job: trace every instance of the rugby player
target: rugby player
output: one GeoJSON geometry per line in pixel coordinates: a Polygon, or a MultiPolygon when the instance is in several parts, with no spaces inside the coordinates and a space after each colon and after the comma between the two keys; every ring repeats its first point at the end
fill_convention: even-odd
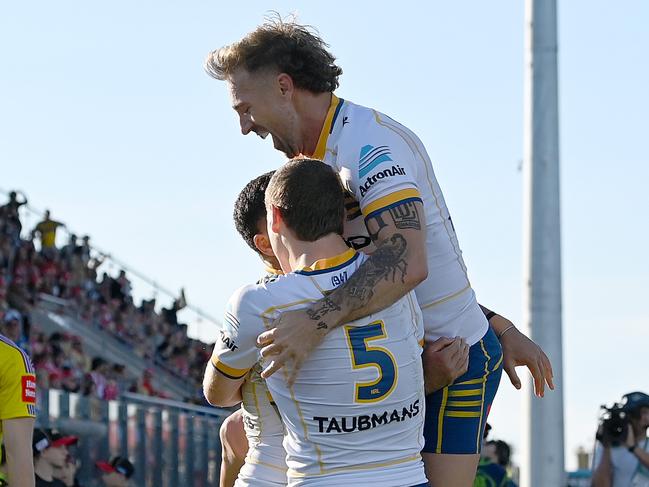
{"type": "MultiPolygon", "coordinates": [[[[261,258],[267,272],[265,279],[280,273],[279,265],[270,247],[266,225],[266,210],[264,202],[265,191],[273,172],[269,172],[250,181],[242,190],[236,200],[233,218],[238,232],[244,240],[261,258]]],[[[220,436],[222,448],[221,479],[221,487],[230,487],[234,484],[240,469],[244,465],[248,447],[248,443],[241,409],[227,417],[220,428],[220,436]]],[[[460,346],[462,339],[453,340],[446,338],[440,338],[425,350],[423,356],[424,368],[428,362],[428,369],[443,370],[447,375],[455,378],[465,373],[468,356],[468,351],[460,346]],[[435,353],[444,349],[446,353],[435,353]]],[[[426,380],[426,393],[434,392],[436,386],[431,381],[426,380]]],[[[485,313],[491,314],[491,320],[507,320],[484,308],[485,313]]],[[[276,442],[278,438],[264,438],[261,443],[276,442]]],[[[261,442],[252,440],[251,449],[261,442]]]]}
{"type": "MultiPolygon", "coordinates": [[[[545,383],[553,389],[551,364],[541,349],[510,324],[498,319],[489,324],[478,304],[469,280],[453,224],[424,146],[412,131],[381,113],[334,96],[341,70],[321,39],[305,26],[279,19],[265,23],[239,41],[210,53],[205,65],[210,76],[227,81],[243,134],[271,135],[274,147],[291,158],[299,155],[323,160],[339,173],[347,193],[347,218],[343,235],[350,244],[372,254],[356,274],[328,295],[305,309],[281,313],[271,329],[259,337],[262,355],[273,359],[262,375],[268,377],[290,360],[292,365],[286,372],[291,380],[319,343],[331,332],[341,325],[385,308],[414,288],[423,311],[427,343],[444,336],[463,337],[471,346],[468,372],[451,383],[445,376],[438,381],[448,386],[427,397],[424,457],[429,477],[442,486],[470,486],[475,474],[486,416],[495,395],[503,366],[515,387],[521,386],[514,367],[525,364],[533,375],[536,394],[543,396],[545,383]]],[[[436,372],[433,368],[425,376],[434,377],[436,372]]]]}
{"type": "MultiPolygon", "coordinates": [[[[423,325],[414,294],[410,293],[389,307],[373,315],[351,322],[329,334],[305,362],[291,386],[281,373],[267,379],[268,387],[278,407],[287,432],[284,440],[287,456],[289,485],[363,485],[390,486],[427,485],[420,450],[423,445],[424,394],[420,356],[423,342],[423,325]]],[[[256,286],[245,286],[231,297],[226,314],[226,340],[217,341],[211,361],[206,371],[205,392],[210,403],[226,405],[236,402],[246,374],[260,359],[255,340],[276,315],[287,310],[302,307],[328,293],[353,275],[367,257],[349,248],[342,238],[344,214],[343,189],[335,172],[320,161],[299,159],[291,161],[276,171],[267,189],[268,233],[273,250],[285,275],[256,286]]]]}
{"type": "Polygon", "coordinates": [[[36,412],[36,381],[32,364],[26,353],[4,335],[0,335],[0,444],[4,444],[6,454],[8,483],[12,487],[33,487],[35,483],[34,466],[32,460],[32,437],[36,412]]]}
{"type": "MultiPolygon", "coordinates": [[[[284,428],[277,409],[264,380],[260,376],[260,365],[256,364],[245,376],[241,388],[242,408],[227,418],[220,429],[222,449],[222,463],[220,473],[220,487],[230,487],[234,485],[241,487],[249,485],[271,487],[286,485],[286,453],[282,444],[284,433],[284,428]]],[[[282,272],[272,250],[266,229],[266,210],[264,202],[265,191],[273,172],[268,172],[249,182],[240,193],[236,201],[233,215],[236,229],[250,247],[261,257],[266,269],[266,274],[257,284],[269,282],[282,272]]],[[[239,345],[234,343],[230,335],[223,331],[220,338],[222,344],[235,350],[239,345]]],[[[237,374],[223,368],[220,370],[231,378],[238,378],[237,374]]],[[[232,325],[234,318],[227,312],[225,318],[226,325],[232,325]]],[[[205,382],[205,390],[209,390],[210,384],[205,382]]],[[[206,372],[206,379],[210,376],[206,372]]]]}
{"type": "MultiPolygon", "coordinates": [[[[269,279],[274,275],[281,274],[277,260],[272,252],[268,238],[266,214],[264,199],[267,186],[273,172],[269,172],[254,179],[247,184],[237,197],[233,217],[237,231],[247,244],[252,249],[261,257],[267,273],[264,279],[269,279]]],[[[240,409],[226,418],[220,429],[220,435],[222,450],[222,460],[220,472],[221,487],[232,487],[249,452],[247,435],[244,424],[244,411],[240,409]]],[[[466,371],[468,360],[468,349],[461,339],[442,338],[427,348],[424,354],[424,364],[427,360],[436,360],[434,366],[445,370],[448,375],[457,377],[466,371]],[[430,353],[440,349],[446,349],[444,354],[430,353]]],[[[251,435],[250,449],[254,450],[259,445],[275,444],[281,446],[281,437],[267,435],[268,427],[261,432],[251,435]]],[[[258,479],[264,475],[264,471],[256,473],[253,465],[245,475],[258,479]]],[[[263,449],[259,452],[251,452],[251,458],[259,458],[264,455],[263,449]]],[[[272,410],[265,415],[268,419],[280,421],[279,416],[273,417],[272,410]]],[[[251,425],[251,420],[246,418],[246,424],[251,425]]],[[[278,430],[270,427],[270,431],[278,430]]]]}

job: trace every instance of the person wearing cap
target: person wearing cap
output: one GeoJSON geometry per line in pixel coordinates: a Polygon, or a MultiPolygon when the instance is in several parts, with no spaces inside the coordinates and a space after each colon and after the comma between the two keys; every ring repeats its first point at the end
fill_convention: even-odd
{"type": "Polygon", "coordinates": [[[102,478],[103,484],[107,487],[124,487],[128,486],[129,480],[135,472],[134,466],[127,458],[118,456],[113,458],[110,462],[101,461],[96,463],[96,465],[103,473],[102,478]]]}
{"type": "Polygon", "coordinates": [[[67,447],[78,442],[78,438],[74,436],[65,436],[56,431],[48,429],[35,429],[33,435],[33,440],[32,444],[34,457],[35,487],[66,487],[65,483],[55,478],[54,473],[55,469],[59,469],[65,467],[68,454],[67,447]]]}
{"type": "Polygon", "coordinates": [[[8,483],[13,487],[34,487],[34,469],[31,459],[30,445],[36,410],[36,380],[33,367],[29,358],[26,353],[4,335],[0,335],[0,443],[5,445],[8,483]]]}
{"type": "Polygon", "coordinates": [[[597,442],[593,460],[593,466],[592,487],[649,487],[649,439],[646,432],[649,428],[649,395],[642,392],[633,392],[623,396],[622,406],[628,420],[625,442],[618,446],[597,442]]]}
{"type": "Polygon", "coordinates": [[[78,461],[69,454],[63,467],[55,467],[53,473],[54,478],[61,480],[67,487],[81,487],[80,483],[76,477],[76,473],[79,467],[78,461]]]}

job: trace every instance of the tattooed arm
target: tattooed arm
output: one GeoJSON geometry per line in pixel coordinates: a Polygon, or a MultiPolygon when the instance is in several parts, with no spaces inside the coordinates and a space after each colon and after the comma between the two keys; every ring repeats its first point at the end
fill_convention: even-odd
{"type": "Polygon", "coordinates": [[[316,302],[307,309],[281,313],[272,330],[260,335],[258,340],[263,356],[273,359],[262,375],[267,378],[291,359],[293,367],[289,371],[289,381],[293,379],[303,361],[328,331],[342,324],[371,314],[391,305],[425,279],[428,273],[426,256],[424,211],[421,201],[407,201],[373,215],[365,222],[377,248],[348,280],[326,297],[316,302]]]}

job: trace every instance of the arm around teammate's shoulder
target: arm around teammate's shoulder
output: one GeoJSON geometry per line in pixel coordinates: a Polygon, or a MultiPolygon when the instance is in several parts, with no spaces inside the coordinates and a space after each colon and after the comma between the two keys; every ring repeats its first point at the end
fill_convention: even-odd
{"type": "Polygon", "coordinates": [[[262,348],[262,356],[273,359],[262,375],[267,378],[291,360],[292,367],[287,371],[291,382],[303,361],[328,332],[340,325],[374,313],[391,305],[426,279],[428,272],[426,249],[424,210],[420,198],[396,203],[388,207],[371,213],[366,219],[368,230],[377,248],[349,279],[331,293],[306,309],[282,313],[279,319],[273,323],[273,329],[260,335],[258,342],[262,348]]]}

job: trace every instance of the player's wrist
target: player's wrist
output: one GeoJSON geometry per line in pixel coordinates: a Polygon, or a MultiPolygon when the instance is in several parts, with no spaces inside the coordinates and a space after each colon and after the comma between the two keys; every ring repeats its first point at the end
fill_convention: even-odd
{"type": "Polygon", "coordinates": [[[512,322],[505,318],[495,313],[488,321],[490,326],[499,338],[508,328],[515,328],[512,322]]]}

